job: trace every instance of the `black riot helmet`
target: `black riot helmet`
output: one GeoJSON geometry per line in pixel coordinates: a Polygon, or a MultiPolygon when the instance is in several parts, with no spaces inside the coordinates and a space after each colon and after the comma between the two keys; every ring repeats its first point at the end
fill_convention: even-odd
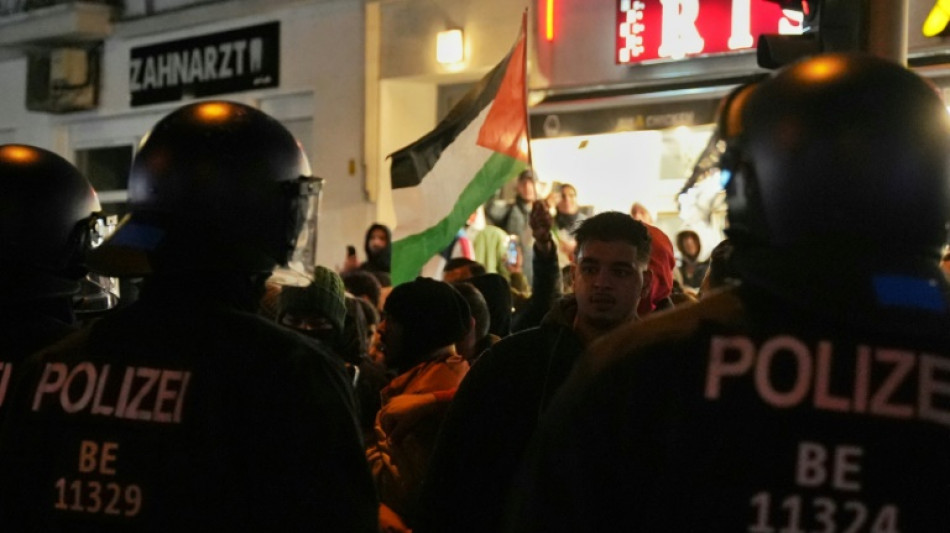
{"type": "Polygon", "coordinates": [[[80,278],[85,274],[84,255],[97,239],[100,204],[92,185],[72,164],[53,152],[29,145],[9,144],[0,146],[0,270],[0,291],[4,300],[38,297],[64,296],[78,291],[80,278]]]}
{"type": "Polygon", "coordinates": [[[950,211],[950,124],[944,103],[930,84],[896,63],[861,54],[825,54],[802,60],[769,79],[736,89],[724,102],[718,131],[727,143],[722,159],[722,180],[726,185],[729,227],[727,233],[737,247],[763,245],[776,248],[849,245],[853,249],[885,248],[890,253],[936,256],[947,237],[946,229],[950,211]]]}
{"type": "Polygon", "coordinates": [[[224,271],[253,273],[270,272],[276,265],[287,265],[298,245],[307,244],[311,255],[316,241],[312,231],[303,241],[298,237],[307,220],[315,223],[306,227],[314,231],[321,180],[311,176],[309,163],[299,144],[283,125],[263,112],[242,104],[224,101],[209,101],[182,106],[159,121],[142,141],[133,161],[128,184],[130,213],[110,238],[90,256],[92,270],[114,276],[141,276],[156,272],[224,271]]]}

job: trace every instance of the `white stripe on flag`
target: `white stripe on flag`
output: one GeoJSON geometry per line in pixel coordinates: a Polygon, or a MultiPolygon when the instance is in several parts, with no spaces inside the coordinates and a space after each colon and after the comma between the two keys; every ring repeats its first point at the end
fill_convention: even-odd
{"type": "Polygon", "coordinates": [[[450,212],[463,191],[494,152],[477,144],[478,134],[492,106],[488,105],[442,153],[439,159],[418,186],[393,190],[393,201],[398,223],[392,232],[394,241],[426,230],[439,222],[450,212]]]}

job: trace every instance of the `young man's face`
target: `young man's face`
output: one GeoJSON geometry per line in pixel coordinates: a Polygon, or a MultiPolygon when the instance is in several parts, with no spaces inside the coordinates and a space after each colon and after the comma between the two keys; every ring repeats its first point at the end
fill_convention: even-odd
{"type": "Polygon", "coordinates": [[[691,257],[696,256],[699,252],[699,244],[693,236],[688,236],[683,239],[682,245],[682,249],[683,253],[691,257]]]}
{"type": "Polygon", "coordinates": [[[577,251],[576,263],[573,267],[573,285],[578,307],[578,319],[600,329],[610,329],[635,317],[639,300],[649,288],[651,275],[648,270],[641,270],[637,263],[637,247],[624,241],[601,241],[593,240],[585,243],[577,251]]]}

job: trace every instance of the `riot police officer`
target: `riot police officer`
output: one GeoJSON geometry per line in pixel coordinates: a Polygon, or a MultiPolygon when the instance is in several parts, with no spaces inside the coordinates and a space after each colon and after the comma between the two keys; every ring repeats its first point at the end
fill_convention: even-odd
{"type": "Polygon", "coordinates": [[[97,238],[96,231],[100,207],[95,191],[86,178],[70,163],[55,153],[33,146],[18,144],[0,145],[0,280],[0,409],[14,380],[13,375],[25,357],[73,331],[75,319],[71,300],[80,288],[80,280],[85,273],[84,254],[97,238]]]}
{"type": "Polygon", "coordinates": [[[606,531],[619,527],[628,531],[936,531],[950,523],[950,328],[946,282],[937,265],[950,214],[950,127],[943,102],[928,83],[899,65],[865,55],[820,55],[793,65],[772,78],[740,88],[725,100],[718,130],[726,144],[721,170],[726,192],[733,266],[742,284],[709,296],[695,306],[627,327],[591,353],[566,386],[536,440],[511,521],[516,531],[606,531]]]}
{"type": "Polygon", "coordinates": [[[376,501],[353,411],[352,398],[342,364],[317,342],[280,327],[254,313],[274,266],[287,264],[297,247],[304,220],[315,213],[318,184],[298,143],[280,123],[254,108],[224,100],[185,105],[161,119],[144,139],[133,161],[129,182],[130,215],[90,257],[90,268],[107,275],[145,278],[139,301],[108,315],[30,359],[14,395],[0,441],[0,523],[11,530],[68,531],[265,531],[376,531],[376,501]]]}

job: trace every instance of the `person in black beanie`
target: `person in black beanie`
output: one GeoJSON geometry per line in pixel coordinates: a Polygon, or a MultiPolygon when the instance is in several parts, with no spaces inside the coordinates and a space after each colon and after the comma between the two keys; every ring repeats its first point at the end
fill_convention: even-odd
{"type": "Polygon", "coordinates": [[[443,416],[438,410],[425,420],[414,422],[412,431],[398,439],[392,439],[389,430],[399,421],[387,416],[390,404],[406,397],[456,389],[470,367],[453,346],[473,327],[473,318],[468,304],[458,291],[446,283],[428,278],[418,278],[414,281],[397,286],[387,298],[379,329],[386,365],[400,374],[381,391],[382,404],[375,426],[376,442],[368,448],[367,455],[381,503],[381,520],[385,523],[403,523],[411,527],[415,512],[415,502],[443,416]]]}
{"type": "Polygon", "coordinates": [[[340,273],[346,292],[347,292],[370,303],[379,312],[380,306],[382,288],[379,279],[371,273],[363,270],[351,270],[340,273]]]}
{"type": "Polygon", "coordinates": [[[445,347],[453,344],[465,335],[471,326],[472,317],[469,306],[462,296],[449,284],[429,278],[420,278],[396,287],[386,300],[383,319],[379,326],[387,366],[403,374],[420,364],[439,358],[445,347]]]}
{"type": "Polygon", "coordinates": [[[488,306],[490,318],[489,333],[503,339],[511,333],[512,314],[512,305],[511,288],[507,280],[498,273],[488,273],[465,280],[473,285],[482,293],[488,306]]]}

